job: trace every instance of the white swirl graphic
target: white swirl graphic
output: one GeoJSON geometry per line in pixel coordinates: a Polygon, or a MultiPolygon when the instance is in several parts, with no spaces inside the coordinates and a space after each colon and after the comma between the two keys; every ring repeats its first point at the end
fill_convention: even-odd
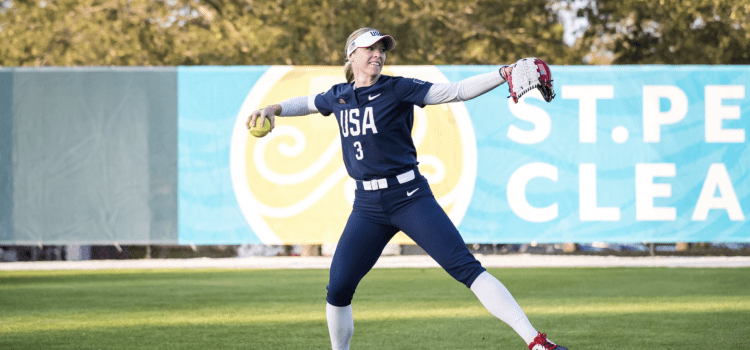
{"type": "Polygon", "coordinates": [[[340,147],[340,143],[338,135],[334,140],[320,157],[309,167],[295,174],[279,174],[270,169],[265,158],[266,150],[270,142],[284,136],[290,136],[294,141],[291,145],[286,143],[280,143],[277,150],[283,155],[289,157],[294,157],[300,155],[305,148],[306,144],[306,139],[303,132],[297,128],[285,125],[282,125],[275,128],[273,132],[261,139],[257,142],[254,151],[254,164],[261,175],[266,179],[275,184],[284,185],[297,184],[308,180],[319,173],[336,156],[340,147]]]}
{"type": "Polygon", "coordinates": [[[262,215],[273,218],[286,218],[294,216],[309,208],[323,197],[327,193],[331,190],[331,188],[348,175],[344,167],[340,167],[333,174],[326,178],[320,186],[316,188],[308,195],[298,202],[288,207],[270,207],[255,200],[254,210],[262,215]]]}

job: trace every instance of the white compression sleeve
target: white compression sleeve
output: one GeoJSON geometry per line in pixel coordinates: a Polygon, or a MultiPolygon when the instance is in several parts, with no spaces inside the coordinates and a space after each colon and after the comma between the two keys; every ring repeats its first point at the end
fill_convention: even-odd
{"type": "Polygon", "coordinates": [[[314,101],[316,95],[312,95],[308,96],[302,96],[291,98],[282,102],[278,103],[282,108],[281,114],[278,116],[300,116],[312,114],[318,112],[316,107],[314,101]]]}
{"type": "Polygon", "coordinates": [[[492,275],[485,271],[477,277],[470,287],[480,301],[490,313],[512,327],[523,339],[528,344],[532,342],[538,333],[531,324],[527,317],[506,287],[492,275]]]}
{"type": "Polygon", "coordinates": [[[350,341],[352,337],[354,329],[352,308],[351,305],[343,307],[337,307],[327,303],[326,312],[327,320],[332,347],[333,350],[350,350],[350,341]]]}
{"type": "Polygon", "coordinates": [[[470,100],[479,96],[503,84],[507,81],[500,75],[499,70],[493,72],[481,74],[471,77],[465,79],[455,83],[447,83],[433,84],[424,99],[424,104],[429,105],[470,100]]]}

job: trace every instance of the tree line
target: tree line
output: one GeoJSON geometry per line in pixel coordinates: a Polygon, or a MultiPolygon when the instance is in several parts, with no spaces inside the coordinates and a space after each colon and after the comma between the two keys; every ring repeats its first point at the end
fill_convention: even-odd
{"type": "Polygon", "coordinates": [[[0,66],[165,66],[188,65],[342,65],[344,60],[344,45],[349,33],[361,27],[374,27],[397,39],[397,49],[389,54],[387,63],[397,65],[506,64],[526,56],[535,56],[557,65],[602,64],[750,64],[750,5],[728,0],[630,0],[608,1],[578,0],[339,0],[0,0],[0,66]],[[561,10],[566,9],[588,22],[572,45],[564,41],[565,28],[561,10]]]}

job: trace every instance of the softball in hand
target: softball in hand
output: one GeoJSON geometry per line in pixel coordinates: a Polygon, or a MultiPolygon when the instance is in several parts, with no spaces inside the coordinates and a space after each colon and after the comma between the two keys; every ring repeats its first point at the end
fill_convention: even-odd
{"type": "Polygon", "coordinates": [[[265,122],[261,127],[261,122],[262,122],[261,118],[257,118],[255,124],[256,125],[251,126],[249,130],[250,134],[258,138],[266,136],[270,131],[271,127],[271,122],[270,120],[267,116],[265,122]]]}

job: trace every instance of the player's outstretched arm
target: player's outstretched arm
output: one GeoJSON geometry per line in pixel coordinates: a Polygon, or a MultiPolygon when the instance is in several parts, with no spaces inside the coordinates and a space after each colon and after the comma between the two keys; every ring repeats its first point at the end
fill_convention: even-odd
{"type": "Polygon", "coordinates": [[[255,124],[257,118],[261,118],[261,126],[264,125],[267,116],[271,123],[271,131],[275,126],[275,116],[302,116],[319,112],[318,111],[314,103],[315,94],[310,96],[302,96],[289,99],[282,102],[253,111],[247,119],[246,126],[250,130],[250,126],[255,124]]]}
{"type": "Polygon", "coordinates": [[[488,92],[506,82],[508,76],[513,69],[508,66],[503,66],[497,71],[481,74],[453,83],[449,83],[433,84],[424,99],[424,104],[430,105],[471,100],[488,92]]]}

